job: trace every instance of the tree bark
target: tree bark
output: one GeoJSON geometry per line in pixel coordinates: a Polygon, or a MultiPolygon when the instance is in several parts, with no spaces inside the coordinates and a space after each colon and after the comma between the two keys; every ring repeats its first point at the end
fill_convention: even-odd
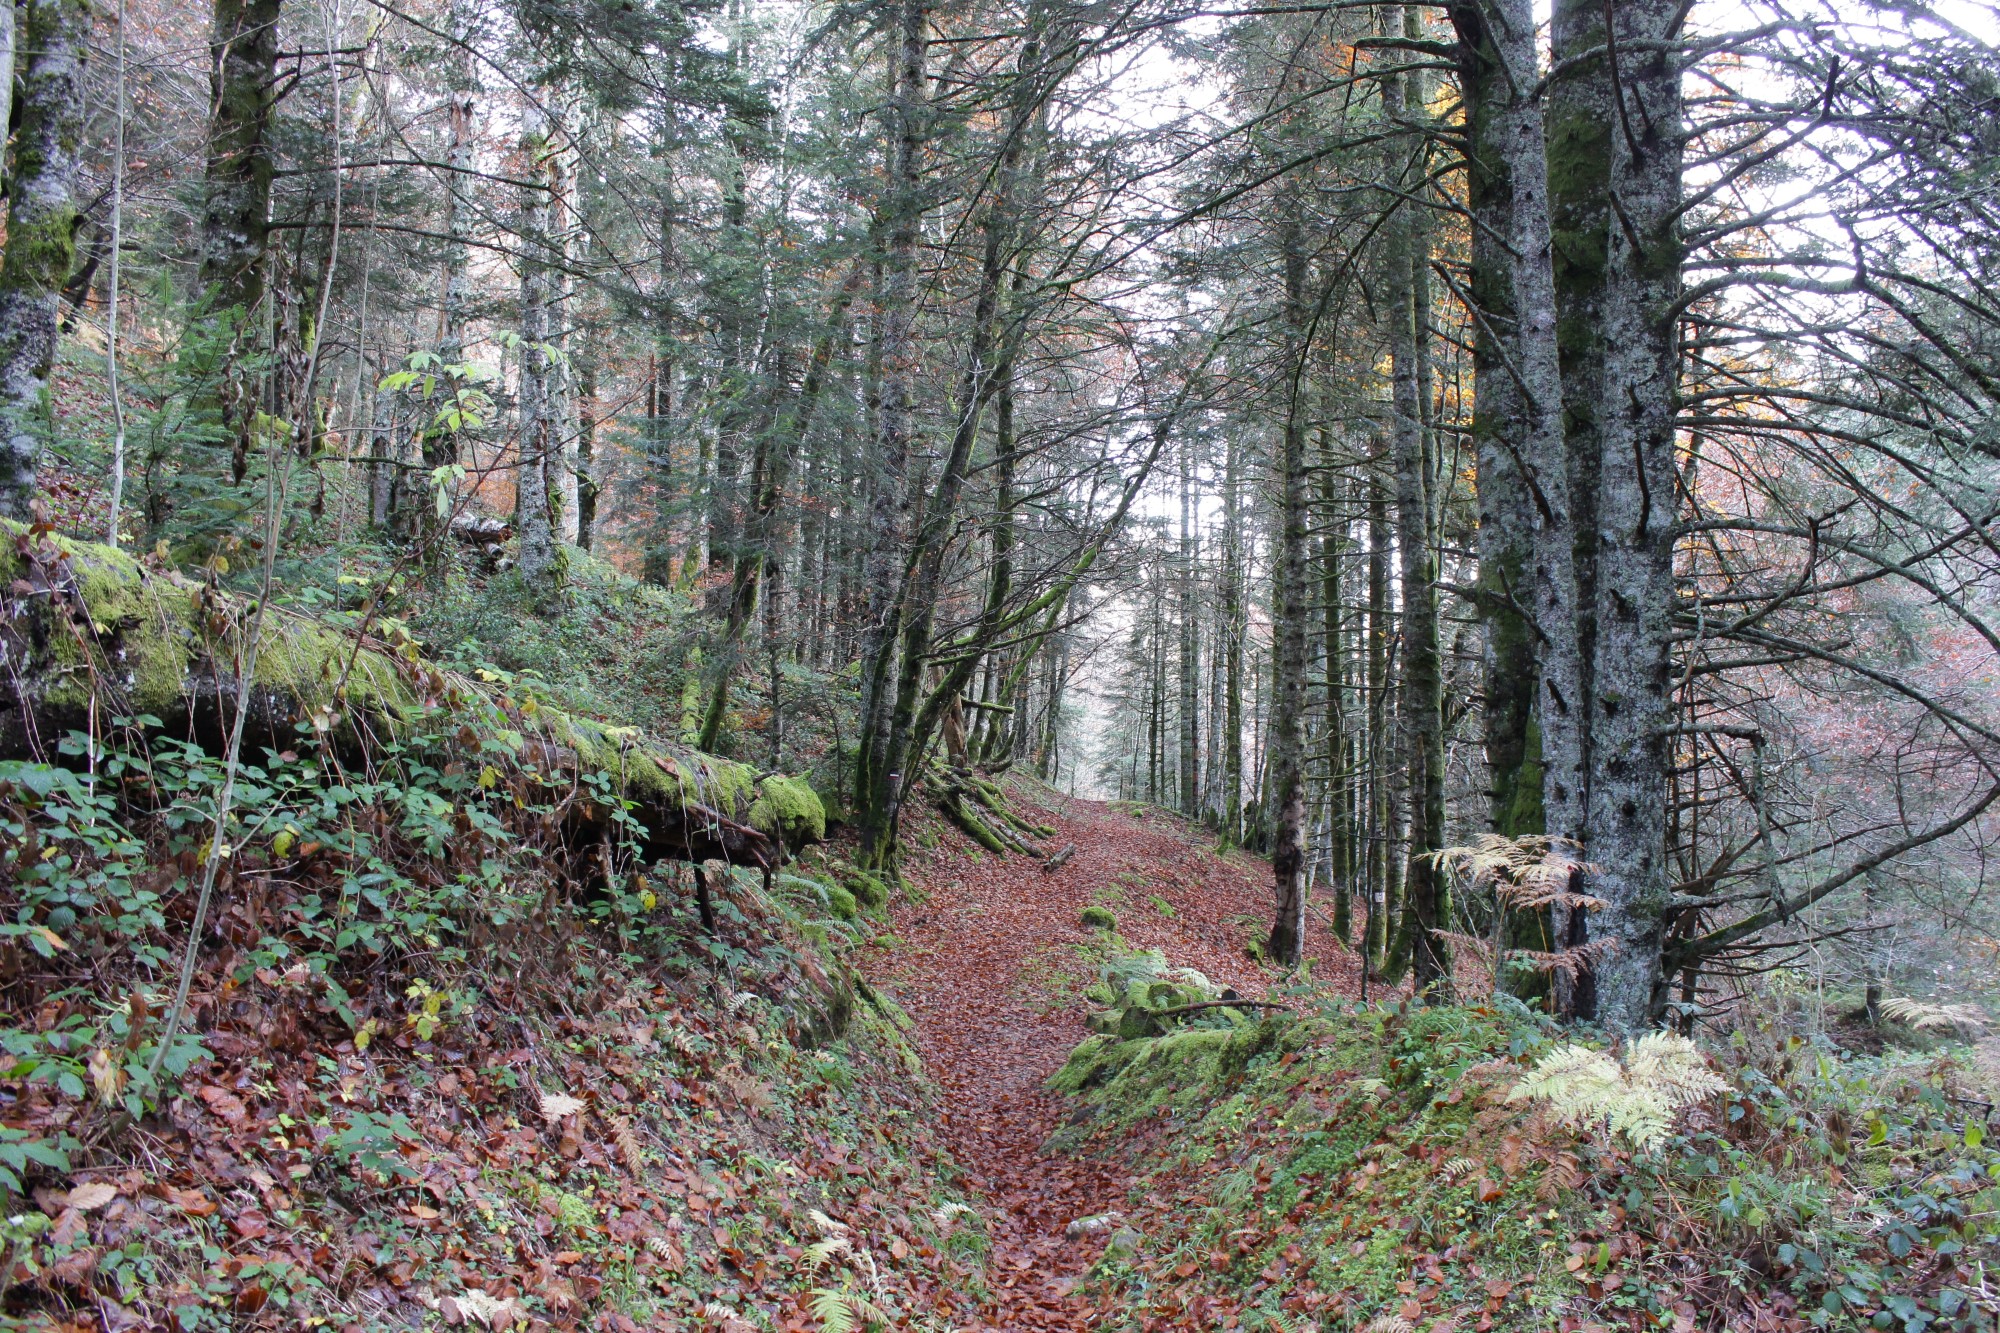
{"type": "Polygon", "coordinates": [[[85,0],[29,0],[24,47],[28,58],[21,82],[21,123],[14,145],[4,261],[0,261],[0,517],[28,518],[36,495],[39,455],[49,416],[48,386],[57,351],[60,290],[73,260],[76,219],[75,184],[83,119],[84,73],[91,14],[85,0]]]}
{"type": "Polygon", "coordinates": [[[917,350],[915,346],[916,250],[923,206],[922,187],[928,120],[927,95],[928,10],[926,0],[904,0],[899,15],[893,77],[891,167],[884,230],[886,241],[877,317],[880,370],[877,423],[869,465],[871,498],[863,580],[866,606],[862,644],[862,711],[857,786],[864,864],[883,865],[892,857],[896,793],[903,778],[891,756],[894,661],[902,615],[903,586],[899,575],[911,496],[906,482],[917,350]]]}
{"type": "MultiPolygon", "coordinates": [[[[1435,544],[1423,344],[1429,332],[1417,319],[1429,277],[1427,229],[1413,201],[1390,202],[1393,212],[1384,229],[1389,305],[1389,346],[1392,363],[1392,448],[1402,595],[1402,738],[1408,790],[1408,842],[1404,889],[1405,923],[1416,991],[1429,995],[1448,974],[1448,956],[1437,933],[1445,924],[1443,883],[1432,854],[1441,844],[1444,816],[1443,684],[1438,614],[1435,544]]],[[[1420,86],[1404,87],[1402,74],[1383,80],[1384,115],[1392,124],[1425,105],[1420,86]]],[[[1409,135],[1390,140],[1385,168],[1391,181],[1408,180],[1415,145],[1409,135]]]]}
{"type": "Polygon", "coordinates": [[[1284,322],[1287,344],[1280,368],[1286,377],[1287,399],[1276,470],[1277,542],[1272,572],[1273,688],[1270,727],[1270,807],[1275,906],[1266,952],[1274,961],[1288,966],[1298,961],[1303,945],[1307,888],[1305,877],[1305,792],[1302,731],[1306,697],[1307,642],[1310,611],[1306,561],[1308,514],[1303,391],[1309,356],[1307,270],[1299,202],[1289,186],[1278,204],[1281,215],[1279,241],[1284,287],[1284,322]]]}
{"type": "MultiPolygon", "coordinates": [[[[1590,855],[1588,817],[1596,648],[1597,493],[1603,450],[1599,420],[1605,353],[1602,310],[1611,212],[1609,171],[1613,126],[1603,6],[1595,0],[1556,0],[1550,27],[1552,66],[1544,118],[1551,235],[1550,256],[1556,303],[1556,336],[1562,392],[1564,451],[1570,496],[1571,564],[1576,608],[1574,636],[1549,639],[1560,652],[1574,642],[1576,684],[1566,708],[1558,702],[1564,692],[1544,659],[1537,723],[1544,732],[1544,805],[1573,802],[1571,814],[1545,809],[1547,831],[1566,837],[1569,825],[1590,855]],[[1579,751],[1570,761],[1554,757],[1550,721],[1564,713],[1571,717],[1579,751]],[[1574,781],[1565,783],[1560,771],[1574,762],[1574,781]]],[[[1585,1020],[1595,1015],[1594,976],[1585,972],[1575,982],[1560,972],[1553,978],[1557,1012],[1585,1020]]],[[[1559,910],[1554,923],[1559,943],[1583,943],[1590,928],[1586,918],[1559,910]]],[[[1556,569],[1557,553],[1542,556],[1556,569]]]]}
{"type": "Polygon", "coordinates": [[[1587,816],[1595,893],[1606,905],[1589,920],[1591,936],[1615,940],[1618,948],[1596,968],[1597,1018],[1613,1031],[1635,1032],[1650,1026],[1664,1004],[1662,916],[1671,898],[1672,875],[1666,845],[1671,769],[1671,644],[1676,603],[1673,562],[1676,504],[1674,449],[1680,355],[1679,320],[1683,250],[1679,232],[1684,144],[1681,61],[1674,44],[1682,12],[1678,0],[1630,0],[1611,9],[1608,55],[1614,123],[1609,187],[1617,222],[1610,227],[1602,306],[1603,375],[1597,412],[1602,448],[1595,522],[1598,546],[1594,593],[1597,634],[1587,816]]]}
{"type": "Polygon", "coordinates": [[[517,394],[518,432],[516,483],[519,573],[533,596],[543,597],[555,587],[560,575],[548,484],[548,460],[554,443],[548,348],[551,297],[548,250],[552,193],[548,185],[550,163],[548,118],[537,100],[530,96],[523,106],[520,143],[526,171],[520,202],[522,229],[519,384],[517,394]]]}
{"type": "Polygon", "coordinates": [[[280,0],[214,0],[210,38],[210,122],[202,237],[201,290],[217,313],[234,309],[247,318],[261,303],[265,288],[264,258],[267,252],[273,167],[269,138],[279,39],[280,0]]]}
{"type": "Polygon", "coordinates": [[[1449,10],[1459,37],[1459,75],[1465,120],[1467,204],[1470,215],[1470,295],[1474,311],[1474,403],[1472,431],[1477,481],[1479,583],[1483,596],[1477,608],[1484,623],[1482,715],[1488,789],[1487,827],[1507,837],[1542,832],[1541,771],[1533,729],[1537,658],[1534,628],[1522,611],[1532,594],[1529,576],[1536,523],[1525,462],[1528,405],[1519,353],[1519,316],[1511,257],[1516,220],[1508,121],[1516,86],[1532,87],[1535,69],[1510,70],[1487,17],[1503,28],[1511,21],[1505,5],[1486,0],[1465,0],[1449,10]],[[1513,82],[1525,74],[1527,86],[1513,82]]]}

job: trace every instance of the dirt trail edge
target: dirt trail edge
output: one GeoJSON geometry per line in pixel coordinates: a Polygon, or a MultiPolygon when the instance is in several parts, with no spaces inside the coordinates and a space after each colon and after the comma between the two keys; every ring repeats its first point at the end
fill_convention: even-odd
{"type": "Polygon", "coordinates": [[[1080,947],[1093,935],[1078,921],[1082,908],[1097,902],[1117,913],[1119,933],[1135,948],[1160,948],[1174,965],[1193,967],[1251,997],[1265,994],[1266,978],[1243,951],[1269,907],[1269,865],[1252,857],[1216,855],[1211,840],[1172,816],[1059,796],[1024,785],[1015,798],[1027,815],[1058,830],[1047,847],[1076,843],[1076,855],[1052,875],[1026,856],[994,857],[940,826],[938,847],[912,850],[904,868],[920,899],[894,910],[895,933],[905,942],[887,979],[915,1023],[917,1046],[946,1096],[945,1140],[988,1205],[993,1247],[989,1269],[995,1297],[973,1329],[1084,1330],[1099,1327],[1100,1315],[1072,1290],[1103,1248],[1103,1234],[1073,1241],[1064,1234],[1070,1222],[1120,1207],[1129,1183],[1107,1162],[1041,1155],[1041,1146],[1068,1111],[1043,1085],[1087,1032],[1080,990],[1090,977],[1080,947]]]}

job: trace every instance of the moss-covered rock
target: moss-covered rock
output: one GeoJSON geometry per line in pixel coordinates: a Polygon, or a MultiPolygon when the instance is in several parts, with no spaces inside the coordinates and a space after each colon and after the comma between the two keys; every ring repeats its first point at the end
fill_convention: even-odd
{"type": "Polygon", "coordinates": [[[869,871],[856,869],[851,871],[847,879],[847,886],[860,906],[868,910],[878,910],[887,906],[890,897],[888,886],[882,878],[869,871]]]}
{"type": "Polygon", "coordinates": [[[1116,915],[1109,908],[1093,905],[1084,908],[1080,914],[1080,922],[1085,928],[1113,931],[1117,925],[1116,915]]]}

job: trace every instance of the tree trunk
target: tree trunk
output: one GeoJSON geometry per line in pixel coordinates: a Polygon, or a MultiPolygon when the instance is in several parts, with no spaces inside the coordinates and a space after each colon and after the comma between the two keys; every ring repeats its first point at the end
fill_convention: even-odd
{"type": "Polygon", "coordinates": [[[1306,561],[1308,515],[1303,386],[1310,349],[1307,343],[1307,268],[1298,203],[1288,188],[1280,202],[1280,249],[1284,286],[1286,353],[1282,363],[1289,389],[1275,478],[1277,542],[1272,569],[1273,687],[1270,715],[1269,782],[1275,910],[1266,948],[1271,959],[1286,966],[1298,962],[1305,931],[1305,792],[1302,731],[1306,697],[1307,642],[1310,613],[1306,561]]]}
{"type": "Polygon", "coordinates": [[[577,401],[572,334],[575,322],[573,293],[569,270],[580,229],[577,218],[577,135],[581,130],[578,100],[566,93],[559,98],[548,159],[549,213],[549,340],[554,351],[548,366],[548,394],[549,444],[543,460],[555,539],[564,546],[578,544],[577,401]]]}
{"type": "MultiPolygon", "coordinates": [[[[0,622],[0,647],[16,667],[15,690],[0,714],[0,757],[51,761],[49,739],[104,726],[104,718],[149,713],[169,720],[170,733],[218,751],[239,708],[245,710],[245,743],[277,750],[297,744],[301,728],[320,722],[342,763],[366,764],[376,736],[433,734],[481,764],[502,750],[488,720],[502,715],[501,703],[477,682],[426,662],[375,649],[309,618],[274,610],[258,621],[245,601],[168,574],[148,574],[131,558],[92,543],[28,543],[22,525],[0,523],[0,579],[26,582],[37,594],[14,599],[0,622]],[[247,683],[238,674],[251,624],[261,625],[254,679],[247,683]]],[[[786,853],[824,837],[824,808],[802,779],[758,775],[748,766],[666,747],[639,733],[545,708],[513,722],[522,732],[515,762],[545,774],[607,773],[642,825],[641,855],[774,867],[786,853]]],[[[594,845],[611,813],[588,799],[564,803],[571,843],[594,845]]]]}
{"type": "MultiPolygon", "coordinates": [[[[1417,992],[1429,995],[1448,972],[1448,958],[1437,932],[1446,926],[1441,876],[1432,855],[1441,845],[1444,816],[1443,696],[1431,471],[1422,345],[1429,331],[1418,319],[1429,277],[1427,230],[1414,202],[1390,203],[1394,211],[1384,228],[1389,298],[1389,346],[1392,362],[1392,459],[1396,488],[1397,529],[1402,589],[1402,740],[1408,787],[1408,840],[1404,896],[1414,984],[1417,992]]],[[[1421,110],[1425,101],[1418,86],[1405,90],[1400,75],[1384,81],[1385,117],[1393,124],[1409,109],[1421,110]]],[[[1389,180],[1405,179],[1414,147],[1401,136],[1389,147],[1389,180]]]]}
{"type": "Polygon", "coordinates": [[[1391,849],[1395,822],[1392,784],[1388,775],[1391,748],[1388,735],[1390,674],[1389,535],[1388,499],[1379,482],[1370,482],[1367,507],[1368,559],[1368,611],[1365,671],[1366,693],[1366,726],[1363,745],[1366,756],[1367,806],[1366,849],[1368,916],[1364,953],[1368,968],[1386,966],[1389,942],[1391,849]]]}
{"type": "MultiPolygon", "coordinates": [[[[1550,672],[1562,659],[1544,656],[1536,722],[1543,735],[1545,824],[1550,834],[1576,837],[1590,855],[1588,811],[1596,649],[1596,514],[1598,479],[1603,453],[1599,418],[1605,347],[1602,310],[1610,225],[1609,174],[1613,128],[1603,6],[1593,0],[1556,0],[1550,27],[1552,66],[1545,119],[1545,152],[1564,445],[1570,504],[1569,523],[1575,609],[1573,635],[1551,635],[1547,645],[1564,654],[1573,642],[1575,693],[1564,699],[1563,683],[1550,672]],[[1566,718],[1573,731],[1578,752],[1566,760],[1557,756],[1554,725],[1566,718]],[[1573,766],[1572,781],[1564,782],[1562,772],[1573,766]],[[1569,802],[1569,814],[1554,807],[1569,802]]],[[[1574,983],[1559,972],[1554,978],[1556,1010],[1566,1017],[1588,1019],[1595,1015],[1594,981],[1587,973],[1574,983]]],[[[1566,945],[1585,941],[1590,924],[1583,916],[1558,910],[1554,924],[1558,941],[1566,945]]],[[[1560,567],[1560,552],[1538,552],[1537,563],[1552,571],[1560,567]]]]}
{"type": "Polygon", "coordinates": [[[1602,303],[1604,362],[1597,416],[1601,435],[1597,514],[1595,703],[1589,750],[1588,834],[1596,894],[1606,905],[1588,920],[1592,937],[1616,940],[1616,950],[1596,967],[1597,1019],[1613,1031],[1634,1032],[1651,1025],[1664,1003],[1661,918],[1672,893],[1666,841],[1671,769],[1671,644],[1676,603],[1673,562],[1676,503],[1674,444],[1678,389],[1682,247],[1677,220],[1682,199],[1683,117],[1680,55],[1673,45],[1682,12],[1677,0],[1628,0],[1610,11],[1613,119],[1610,188],[1618,219],[1610,231],[1602,303]]]}
{"type": "Polygon", "coordinates": [[[591,550],[594,538],[600,489],[595,470],[597,449],[598,415],[598,359],[595,350],[577,358],[578,417],[577,424],[577,533],[576,546],[585,551],[591,550]]]}
{"type": "Polygon", "coordinates": [[[880,359],[877,422],[869,464],[871,499],[863,578],[866,607],[862,644],[862,702],[857,784],[864,864],[882,865],[891,857],[897,787],[904,776],[892,766],[890,738],[893,669],[902,609],[901,564],[910,497],[906,483],[917,350],[915,346],[916,250],[921,219],[927,113],[928,10],[926,0],[903,0],[895,53],[891,162],[876,352],[880,359]]]}
{"type": "MultiPolygon", "coordinates": [[[[1459,74],[1466,125],[1467,204],[1470,214],[1470,294],[1474,310],[1474,404],[1472,431],[1477,479],[1479,611],[1484,623],[1482,715],[1488,789],[1487,827],[1507,837],[1542,832],[1541,772],[1533,728],[1537,657],[1534,628],[1522,612],[1534,593],[1529,575],[1536,525],[1526,461],[1528,423],[1511,252],[1515,230],[1515,195],[1509,154],[1520,150],[1511,137],[1522,129],[1511,121],[1514,79],[1525,76],[1524,90],[1534,85],[1535,65],[1510,72],[1500,47],[1515,16],[1506,7],[1473,0],[1450,7],[1459,40],[1459,74]],[[1489,12],[1503,32],[1493,32],[1489,12]]],[[[1541,147],[1538,122],[1533,148],[1541,147]]]]}
{"type": "Polygon", "coordinates": [[[551,191],[547,186],[550,164],[548,120],[538,101],[530,96],[522,112],[521,147],[529,182],[521,191],[522,238],[518,412],[518,457],[516,483],[519,573],[533,596],[539,598],[552,591],[560,575],[546,468],[554,441],[548,348],[551,295],[548,252],[551,191]]]}
{"type": "Polygon", "coordinates": [[[214,0],[210,41],[210,122],[202,239],[201,291],[217,313],[234,309],[247,318],[261,303],[265,288],[264,261],[268,245],[269,211],[273,172],[269,135],[279,41],[280,0],[214,0]]]}
{"type": "Polygon", "coordinates": [[[14,144],[4,261],[0,261],[0,516],[28,518],[36,495],[39,455],[49,415],[48,389],[57,349],[60,290],[72,264],[77,207],[74,199],[78,144],[82,131],[85,63],[91,13],[83,0],[29,0],[24,44],[27,61],[21,84],[21,123],[14,144]]]}
{"type": "Polygon", "coordinates": [[[1220,831],[1225,844],[1236,844],[1242,841],[1244,732],[1243,693],[1244,612],[1242,591],[1241,448],[1233,429],[1228,436],[1225,466],[1225,523],[1219,634],[1224,659],[1223,700],[1223,775],[1219,789],[1221,808],[1220,831]]]}
{"type": "Polygon", "coordinates": [[[1199,505],[1193,457],[1198,434],[1190,431],[1182,440],[1180,452],[1180,547],[1178,629],[1179,812],[1191,820],[1200,814],[1199,645],[1196,582],[1199,550],[1195,527],[1195,513],[1199,505]]]}

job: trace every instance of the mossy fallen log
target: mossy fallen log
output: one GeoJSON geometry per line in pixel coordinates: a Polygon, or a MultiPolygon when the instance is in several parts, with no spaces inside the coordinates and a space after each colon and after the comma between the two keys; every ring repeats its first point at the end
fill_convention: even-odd
{"type": "MultiPolygon", "coordinates": [[[[0,519],[0,667],[0,757],[58,760],[58,745],[69,732],[102,732],[117,719],[155,718],[163,731],[219,752],[228,721],[245,706],[245,746],[283,750],[317,733],[344,761],[365,759],[372,745],[421,735],[439,737],[488,763],[496,753],[527,769],[580,779],[601,772],[646,830],[640,849],[650,859],[714,860],[771,868],[789,851],[824,839],[825,817],[820,799],[804,779],[759,773],[747,765],[672,747],[641,732],[505,696],[486,684],[427,661],[412,644],[358,634],[274,607],[263,617],[251,681],[240,678],[254,619],[251,601],[173,573],[148,570],[124,552],[0,519]]],[[[568,803],[580,825],[601,826],[612,813],[586,798],[568,803]]]]}

